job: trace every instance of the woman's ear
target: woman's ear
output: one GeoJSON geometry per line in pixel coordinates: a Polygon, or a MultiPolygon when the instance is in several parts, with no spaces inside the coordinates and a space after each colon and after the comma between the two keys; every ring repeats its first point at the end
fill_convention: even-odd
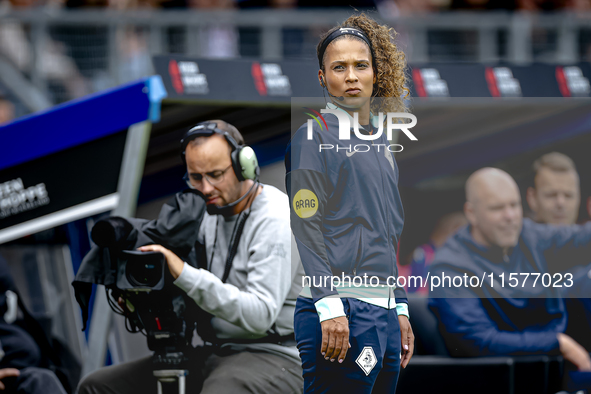
{"type": "Polygon", "coordinates": [[[318,73],[318,77],[320,86],[324,88],[325,87],[323,77],[323,73],[321,69],[319,69],[318,73]]]}

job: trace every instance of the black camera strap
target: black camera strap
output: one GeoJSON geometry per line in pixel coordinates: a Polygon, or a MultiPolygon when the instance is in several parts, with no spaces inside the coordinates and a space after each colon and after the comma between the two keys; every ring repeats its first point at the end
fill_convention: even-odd
{"type": "MultiPolygon", "coordinates": [[[[249,208],[245,211],[240,213],[238,218],[234,226],[231,237],[224,269],[224,272],[221,280],[224,284],[227,280],[232,267],[233,261],[236,254],[245,223],[250,214],[252,205],[252,195],[249,202],[249,208]]],[[[215,254],[215,249],[217,244],[218,232],[219,218],[216,218],[216,222],[215,237],[209,264],[209,270],[211,273],[211,268],[215,254]]]]}

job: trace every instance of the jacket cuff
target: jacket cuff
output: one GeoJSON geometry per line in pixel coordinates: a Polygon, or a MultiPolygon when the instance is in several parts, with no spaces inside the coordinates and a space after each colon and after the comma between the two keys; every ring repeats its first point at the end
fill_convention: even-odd
{"type": "Polygon", "coordinates": [[[398,315],[402,315],[408,317],[406,318],[410,319],[409,314],[408,304],[406,303],[397,303],[396,306],[396,310],[398,315]]]}
{"type": "Polygon", "coordinates": [[[345,315],[343,304],[340,298],[325,297],[315,303],[316,310],[319,316],[320,322],[331,319],[337,318],[345,315]]]}
{"type": "Polygon", "coordinates": [[[189,292],[198,285],[202,278],[202,276],[199,269],[193,267],[185,262],[181,273],[178,277],[173,283],[184,291],[188,293],[189,292]]]}

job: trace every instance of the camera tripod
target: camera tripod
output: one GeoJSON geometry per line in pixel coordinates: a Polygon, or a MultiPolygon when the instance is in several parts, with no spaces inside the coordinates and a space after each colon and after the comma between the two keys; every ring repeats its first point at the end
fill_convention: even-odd
{"type": "Polygon", "coordinates": [[[189,371],[180,369],[174,370],[168,369],[170,370],[156,370],[153,372],[154,376],[158,379],[157,386],[158,394],[169,394],[164,392],[163,387],[163,383],[171,383],[178,382],[178,394],[185,394],[186,384],[186,377],[189,371]]]}
{"type": "Polygon", "coordinates": [[[186,377],[189,373],[187,369],[186,358],[183,351],[166,351],[163,353],[155,352],[153,356],[154,368],[153,373],[157,380],[157,393],[160,394],[185,394],[186,388],[186,377]],[[178,387],[178,390],[172,389],[173,386],[178,387]]]}

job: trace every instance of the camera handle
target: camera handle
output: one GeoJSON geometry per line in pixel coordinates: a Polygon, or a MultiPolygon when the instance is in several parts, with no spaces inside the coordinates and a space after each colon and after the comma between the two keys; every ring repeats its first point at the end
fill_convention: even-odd
{"type": "Polygon", "coordinates": [[[163,394],[163,387],[162,383],[171,383],[177,381],[178,383],[178,394],[185,394],[186,384],[186,377],[189,371],[180,369],[176,370],[167,369],[163,370],[156,370],[153,372],[154,376],[158,379],[157,386],[158,394],[163,394]]]}

